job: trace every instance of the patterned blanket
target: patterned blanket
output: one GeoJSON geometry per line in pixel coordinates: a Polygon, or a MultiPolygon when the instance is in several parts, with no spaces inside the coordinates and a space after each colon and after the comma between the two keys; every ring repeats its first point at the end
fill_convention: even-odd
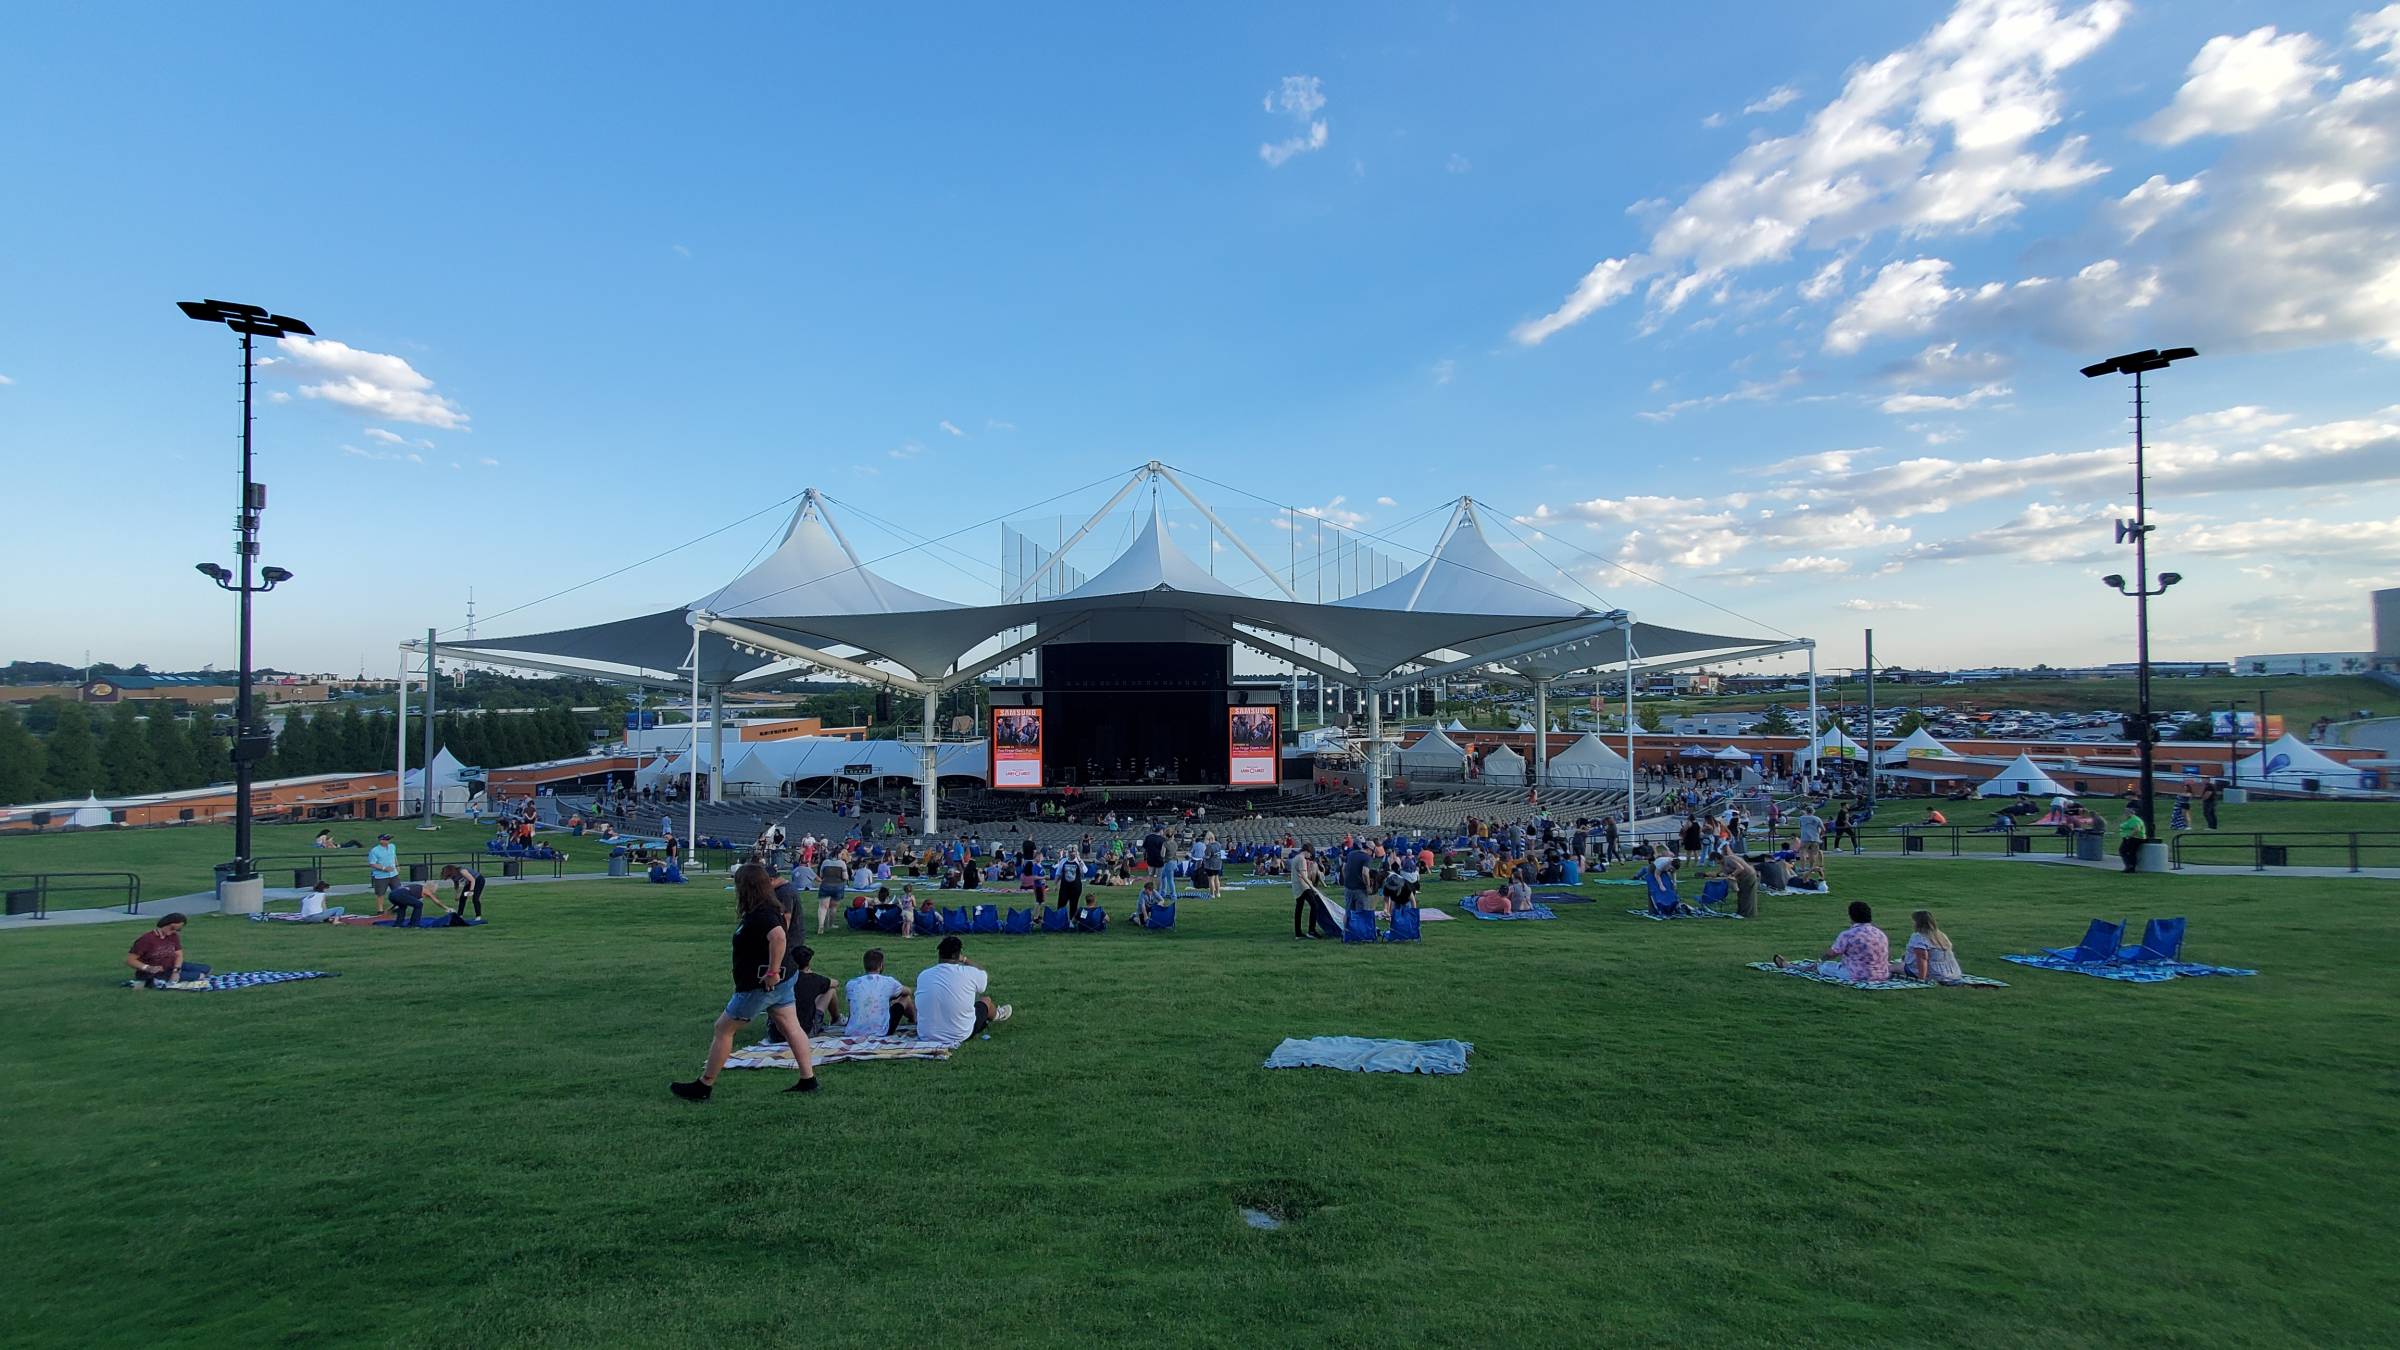
{"type": "Polygon", "coordinates": [[[1771,962],[1748,962],[1750,968],[1770,973],[1793,976],[1817,982],[1841,987],[1873,991],[1918,990],[1947,987],[2007,988],[2007,983],[1982,977],[1966,976],[1957,981],[1947,982],[1920,981],[1909,978],[1896,978],[1870,982],[1851,981],[1821,973],[1815,960],[1789,962],[1780,968],[1771,962]]]}
{"type": "Polygon", "coordinates": [[[2023,966],[2081,974],[2113,981],[2135,983],[2163,983],[2174,979],[2213,976],[2245,977],[2257,975],[2256,970],[2180,962],[2074,962],[2046,954],[2006,955],[2002,959],[2023,966]]]}
{"type": "MultiPolygon", "coordinates": [[[[813,1066],[837,1063],[886,1060],[946,1060],[954,1048],[940,1043],[919,1041],[911,1037],[871,1037],[828,1034],[810,1037],[813,1066]]],[[[761,1043],[736,1050],[727,1060],[727,1069],[781,1069],[796,1072],[796,1065],[789,1046],[779,1043],[761,1043]]]]}
{"type": "Polygon", "coordinates": [[[1739,920],[1743,917],[1736,913],[1725,912],[1707,908],[1698,908],[1692,912],[1679,912],[1671,914],[1662,914],[1646,908],[1636,908],[1623,911],[1628,915],[1658,921],[1666,921],[1676,919],[1726,919],[1739,920]]]}
{"type": "Polygon", "coordinates": [[[1528,912],[1495,914],[1482,912],[1475,908],[1471,901],[1462,901],[1458,906],[1463,913],[1474,919],[1499,921],[1553,920],[1558,917],[1547,905],[1535,903],[1528,912]]]}
{"type": "MultiPolygon", "coordinates": [[[[317,971],[251,971],[212,974],[201,980],[186,981],[179,984],[157,986],[162,989],[183,992],[209,992],[235,990],[294,981],[334,977],[334,973],[317,971]]],[[[141,980],[124,981],[126,987],[142,987],[141,980]]]]}

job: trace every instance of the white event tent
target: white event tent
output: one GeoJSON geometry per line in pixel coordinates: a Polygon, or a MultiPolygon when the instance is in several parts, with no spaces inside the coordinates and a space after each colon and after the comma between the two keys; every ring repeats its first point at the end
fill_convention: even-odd
{"type": "Polygon", "coordinates": [[[1455,780],[1463,776],[1466,752],[1439,729],[1434,729],[1412,744],[1397,751],[1395,757],[1398,772],[1405,777],[1430,773],[1438,780],[1455,780]]]}
{"type": "Polygon", "coordinates": [[[1615,786],[1625,782],[1630,772],[1630,762],[1597,735],[1587,732],[1549,761],[1549,782],[1569,786],[1615,786]]]}
{"type": "Polygon", "coordinates": [[[1850,737],[1837,725],[1826,729],[1818,738],[1814,745],[1816,753],[1823,758],[1850,760],[1865,760],[1869,756],[1866,748],[1850,737]]]}
{"type": "MultiPolygon", "coordinates": [[[[821,670],[923,697],[923,735],[912,751],[926,761],[937,753],[934,719],[938,697],[1043,644],[1064,640],[1229,642],[1366,694],[1366,740],[1378,771],[1368,774],[1367,822],[1381,824],[1382,693],[1473,671],[1535,689],[1536,763],[1545,759],[1548,688],[1559,676],[1604,668],[1635,674],[1805,650],[1814,665],[1813,641],[1710,634],[1637,622],[1622,609],[1597,609],[1567,598],[1515,570],[1485,539],[1474,502],[1461,498],[1425,562],[1381,586],[1333,602],[1311,603],[1186,486],[1173,468],[1152,460],[1134,471],[1099,510],[995,604],[965,605],[926,595],[880,577],[860,560],[813,488],[806,492],[777,550],[727,585],[685,606],[574,629],[433,643],[434,654],[689,691],[692,703],[720,704],[722,693],[821,670]],[[1177,492],[1206,516],[1220,539],[1258,568],[1260,594],[1245,593],[1191,560],[1170,538],[1156,506],[1161,491],[1177,492]],[[1151,508],[1131,545],[1087,581],[1060,595],[1027,598],[1094,530],[1145,485],[1151,489],[1151,508]]],[[[933,826],[937,772],[921,774],[923,816],[933,826]]]]}
{"type": "Polygon", "coordinates": [[[2318,786],[2312,791],[2335,794],[2364,791],[2362,771],[2325,755],[2306,742],[2288,733],[2238,763],[2233,780],[2293,792],[2311,791],[2307,784],[2313,780],[2318,786]]]}
{"type": "Polygon", "coordinates": [[[1882,750],[1878,762],[1881,767],[1906,767],[1913,761],[1927,759],[1957,761],[1965,757],[1938,740],[1920,726],[1902,740],[1882,750]]]}
{"type": "Polygon", "coordinates": [[[1513,749],[1503,746],[1492,751],[1482,760],[1481,777],[1484,783],[1499,786],[1513,786],[1526,784],[1526,760],[1513,749]]]}
{"type": "Polygon", "coordinates": [[[1977,787],[1977,797],[1999,797],[2020,795],[2043,796],[2069,795],[2067,789],[2054,780],[2026,754],[2022,753],[2000,769],[1996,776],[1977,787]]]}

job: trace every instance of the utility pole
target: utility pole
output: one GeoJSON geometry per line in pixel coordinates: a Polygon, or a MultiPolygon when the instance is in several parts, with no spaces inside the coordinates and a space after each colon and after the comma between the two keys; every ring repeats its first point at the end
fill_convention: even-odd
{"type": "Polygon", "coordinates": [[[420,831],[429,831],[436,828],[433,817],[434,788],[432,774],[436,752],[435,717],[438,707],[438,671],[435,652],[437,630],[429,626],[426,642],[426,687],[422,733],[423,755],[420,785],[423,804],[420,831]]]}
{"type": "Polygon", "coordinates": [[[1871,628],[1865,630],[1865,700],[1866,714],[1864,743],[1867,761],[1867,796],[1868,808],[1870,815],[1876,805],[1878,764],[1876,741],[1874,685],[1873,633],[1871,628]]]}

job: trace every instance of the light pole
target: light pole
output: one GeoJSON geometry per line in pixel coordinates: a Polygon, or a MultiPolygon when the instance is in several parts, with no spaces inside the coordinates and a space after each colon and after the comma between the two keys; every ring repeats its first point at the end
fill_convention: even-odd
{"type": "Polygon", "coordinates": [[[238,887],[221,895],[227,913],[256,912],[260,907],[261,889],[251,857],[251,788],[255,763],[272,751],[272,733],[257,730],[253,723],[252,596],[291,578],[290,571],[270,566],[257,573],[259,517],[266,503],[264,485],[253,481],[253,409],[254,340],[258,337],[314,336],[313,329],[301,321],[252,305],[206,300],[177,303],[187,318],[226,326],[240,336],[242,355],[242,393],[240,491],[236,522],[238,575],[212,562],[196,566],[216,584],[239,595],[239,668],[233,761],[235,773],[235,846],[230,878],[238,887]]]}
{"type": "MultiPolygon", "coordinates": [[[[2247,705],[2248,700],[2228,700],[2229,720],[2229,733],[2231,745],[2228,763],[2228,789],[2239,789],[2238,775],[2239,749],[2241,741],[2240,710],[2247,705]]],[[[2262,715],[2261,725],[2262,741],[2264,728],[2262,715]]]]}
{"type": "Polygon", "coordinates": [[[2149,586],[2146,545],[2152,526],[2147,523],[2144,420],[2144,374],[2197,355],[2196,349],[2186,347],[2163,350],[2149,349],[2123,354],[2080,369],[2087,379],[2110,374],[2131,374],[2134,383],[2135,517],[2116,522],[2116,542],[2132,542],[2136,551],[2136,578],[2133,587],[2127,588],[2121,575],[2104,576],[2103,583],[2136,599],[2138,727],[2139,787],[2135,808],[2142,816],[2146,840],[2154,839],[2154,749],[2157,733],[2151,706],[2148,601],[2183,579],[2177,573],[2163,573],[2155,590],[2149,586]]]}

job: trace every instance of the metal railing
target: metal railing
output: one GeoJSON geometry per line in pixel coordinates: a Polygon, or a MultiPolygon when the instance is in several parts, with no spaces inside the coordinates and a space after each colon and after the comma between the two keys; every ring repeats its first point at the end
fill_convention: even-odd
{"type": "MultiPolygon", "coordinates": [[[[456,850],[402,855],[397,859],[409,880],[427,880],[437,877],[442,866],[455,865],[506,878],[545,874],[553,878],[563,877],[567,858],[512,858],[479,850],[456,850]]],[[[364,850],[347,849],[252,859],[253,867],[266,878],[288,869],[293,888],[309,888],[321,880],[330,885],[365,884],[370,878],[364,850]]],[[[606,849],[593,848],[592,855],[597,864],[605,866],[606,849]]]]}
{"type": "MultiPolygon", "coordinates": [[[[1988,826],[1900,824],[1857,826],[1855,848],[1868,853],[1954,857],[2079,856],[2079,842],[2083,856],[2108,857],[2109,841],[2098,832],[2064,832],[2048,826],[2003,831],[1988,826]]],[[[1755,830],[1745,839],[1745,849],[1752,852],[1796,838],[1796,830],[1788,820],[1778,831],[1755,830]]],[[[1679,831],[1650,829],[1624,839],[1624,847],[1629,850],[1638,844],[1679,846],[1679,831]]],[[[1855,843],[1847,834],[1837,843],[1830,823],[1825,830],[1824,848],[1827,855],[1848,853],[1855,843]]]]}
{"type": "Polygon", "coordinates": [[[2400,867],[2400,832],[2325,831],[2225,832],[2178,833],[2170,840],[2170,863],[2174,870],[2193,865],[2247,866],[2259,872],[2284,867],[2333,867],[2356,873],[2370,867],[2400,867]]]}
{"type": "Polygon", "coordinates": [[[138,914],[141,901],[141,881],[138,874],[127,872],[48,872],[44,873],[0,874],[0,892],[8,896],[10,913],[23,912],[17,908],[20,898],[30,894],[33,918],[47,919],[52,896],[61,893],[109,892],[111,904],[123,902],[127,914],[138,914]]]}

